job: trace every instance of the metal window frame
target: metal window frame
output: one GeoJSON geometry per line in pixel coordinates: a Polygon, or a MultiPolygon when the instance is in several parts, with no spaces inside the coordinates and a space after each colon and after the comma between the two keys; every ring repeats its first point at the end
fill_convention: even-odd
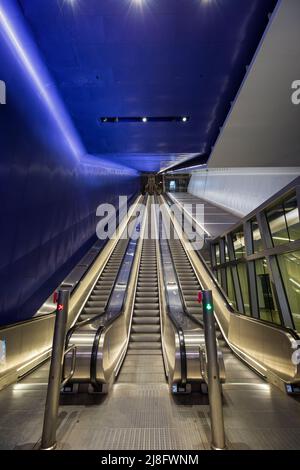
{"type": "Polygon", "coordinates": [[[216,272],[220,270],[225,272],[227,288],[227,276],[226,269],[231,268],[233,286],[235,291],[237,310],[241,313],[245,313],[242,292],[237,267],[239,263],[246,263],[247,269],[251,317],[260,319],[255,262],[260,259],[266,258],[272,285],[272,290],[282,323],[284,327],[295,329],[294,320],[291,311],[289,302],[278,259],[279,255],[290,253],[296,251],[300,251],[300,239],[282,245],[274,246],[272,237],[266,215],[266,212],[287,199],[295,193],[298,207],[299,219],[300,221],[300,177],[297,178],[276,194],[271,197],[264,203],[220,236],[211,241],[212,246],[219,244],[221,253],[221,240],[227,240],[229,259],[228,262],[224,256],[220,265],[215,264],[214,268],[216,272]],[[244,227],[246,253],[245,257],[235,258],[232,236],[236,230],[240,229],[241,225],[244,227]],[[252,220],[256,218],[261,235],[263,250],[255,253],[252,232],[252,220]]]}

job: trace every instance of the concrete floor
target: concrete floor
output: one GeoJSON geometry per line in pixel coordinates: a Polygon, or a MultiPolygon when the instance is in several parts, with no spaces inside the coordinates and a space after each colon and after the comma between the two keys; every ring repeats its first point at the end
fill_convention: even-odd
{"type": "MultiPolygon", "coordinates": [[[[170,395],[167,384],[162,381],[139,383],[140,374],[136,375],[135,383],[116,383],[109,396],[63,396],[59,414],[58,449],[87,449],[108,450],[121,449],[172,450],[176,449],[197,450],[208,449],[210,440],[209,409],[207,397],[199,395],[174,397],[170,395]]],[[[264,382],[229,352],[224,354],[228,381],[224,386],[224,411],[227,440],[229,449],[300,449],[300,404],[298,400],[285,395],[279,390],[264,382]]],[[[47,363],[25,379],[0,392],[0,449],[31,449],[38,448],[41,436],[48,369],[47,363]]]]}

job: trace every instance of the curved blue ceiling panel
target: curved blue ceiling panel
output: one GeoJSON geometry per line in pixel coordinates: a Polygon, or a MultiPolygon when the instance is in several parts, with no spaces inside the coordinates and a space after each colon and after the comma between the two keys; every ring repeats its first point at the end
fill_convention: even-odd
{"type": "Polygon", "coordinates": [[[18,0],[31,27],[36,41],[55,80],[62,97],[89,153],[111,159],[145,171],[155,171],[168,162],[181,161],[182,154],[209,153],[230,108],[230,103],[235,97],[243,78],[268,22],[268,15],[275,8],[276,0],[142,0],[138,2],[131,0],[18,0]],[[190,116],[188,123],[140,123],[100,124],[96,119],[105,116],[190,116]]]}

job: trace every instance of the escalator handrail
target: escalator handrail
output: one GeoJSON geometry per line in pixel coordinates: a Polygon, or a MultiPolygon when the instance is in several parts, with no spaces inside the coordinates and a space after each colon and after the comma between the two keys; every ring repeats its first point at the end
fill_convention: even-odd
{"type": "MultiPolygon", "coordinates": [[[[170,300],[166,299],[166,311],[167,315],[174,327],[176,331],[179,341],[180,360],[181,366],[181,383],[186,385],[187,381],[187,363],[186,350],[184,334],[182,327],[180,326],[176,320],[172,315],[170,311],[169,301],[170,300]]],[[[163,269],[163,276],[164,286],[166,285],[165,274],[163,269]]],[[[167,297],[166,294],[165,297],[167,297]]]]}
{"type": "MultiPolygon", "coordinates": [[[[126,256],[128,247],[131,241],[131,238],[128,238],[128,241],[118,269],[117,273],[110,291],[109,295],[102,312],[92,317],[86,319],[80,322],[78,322],[72,327],[70,329],[67,334],[66,341],[66,346],[67,346],[71,337],[75,331],[83,326],[85,326],[89,324],[91,324],[103,317],[107,310],[108,306],[110,302],[116,286],[118,278],[126,256]]],[[[109,261],[110,257],[106,262],[105,267],[109,261]]],[[[124,299],[127,298],[127,291],[124,298],[124,299]]],[[[131,223],[129,219],[128,224],[131,223]]]]}
{"type": "MultiPolygon", "coordinates": [[[[80,284],[81,280],[85,277],[86,273],[90,270],[96,261],[100,252],[104,249],[107,244],[109,240],[109,238],[107,238],[104,242],[98,254],[87,268],[87,269],[82,275],[75,286],[74,287],[70,289],[70,296],[72,296],[75,292],[80,284]]],[[[133,199],[137,197],[137,192],[135,192],[130,198],[127,203],[130,204],[133,199]]],[[[118,207],[118,209],[116,212],[116,217],[118,217],[120,211],[118,207]]],[[[68,285],[64,286],[64,282],[59,286],[62,287],[66,287],[67,289],[68,285]]],[[[107,224],[109,224],[110,220],[115,217],[114,215],[108,220],[107,224]]],[[[81,264],[79,262],[77,265],[81,264]]],[[[94,246],[90,247],[93,248],[93,247],[94,246]]]]}
{"type": "MultiPolygon", "coordinates": [[[[101,337],[104,333],[106,333],[115,321],[124,314],[125,308],[127,303],[128,293],[128,284],[131,277],[136,251],[139,243],[136,243],[134,251],[134,255],[132,258],[132,262],[128,274],[128,281],[122,303],[120,309],[116,312],[112,318],[106,320],[106,322],[99,325],[95,334],[93,343],[92,350],[90,365],[90,374],[91,382],[96,390],[99,386],[97,379],[97,362],[98,350],[101,337]]],[[[129,244],[132,240],[130,237],[128,243],[126,251],[116,277],[114,285],[116,285],[119,275],[129,244]]],[[[143,201],[147,200],[147,196],[144,196],[143,201]]],[[[93,323],[95,319],[93,319],[88,323],[93,323]]],[[[104,314],[102,314],[97,317],[104,317],[104,314]]]]}

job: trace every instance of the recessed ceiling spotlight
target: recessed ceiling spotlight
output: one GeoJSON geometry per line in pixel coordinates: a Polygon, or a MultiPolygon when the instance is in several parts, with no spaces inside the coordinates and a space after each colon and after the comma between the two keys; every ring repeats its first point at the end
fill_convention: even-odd
{"type": "Polygon", "coordinates": [[[183,122],[187,122],[188,118],[187,120],[187,117],[184,116],[182,119],[183,122]]]}
{"type": "Polygon", "coordinates": [[[148,121],[146,117],[143,117],[142,120],[142,122],[146,123],[148,121]]]}

